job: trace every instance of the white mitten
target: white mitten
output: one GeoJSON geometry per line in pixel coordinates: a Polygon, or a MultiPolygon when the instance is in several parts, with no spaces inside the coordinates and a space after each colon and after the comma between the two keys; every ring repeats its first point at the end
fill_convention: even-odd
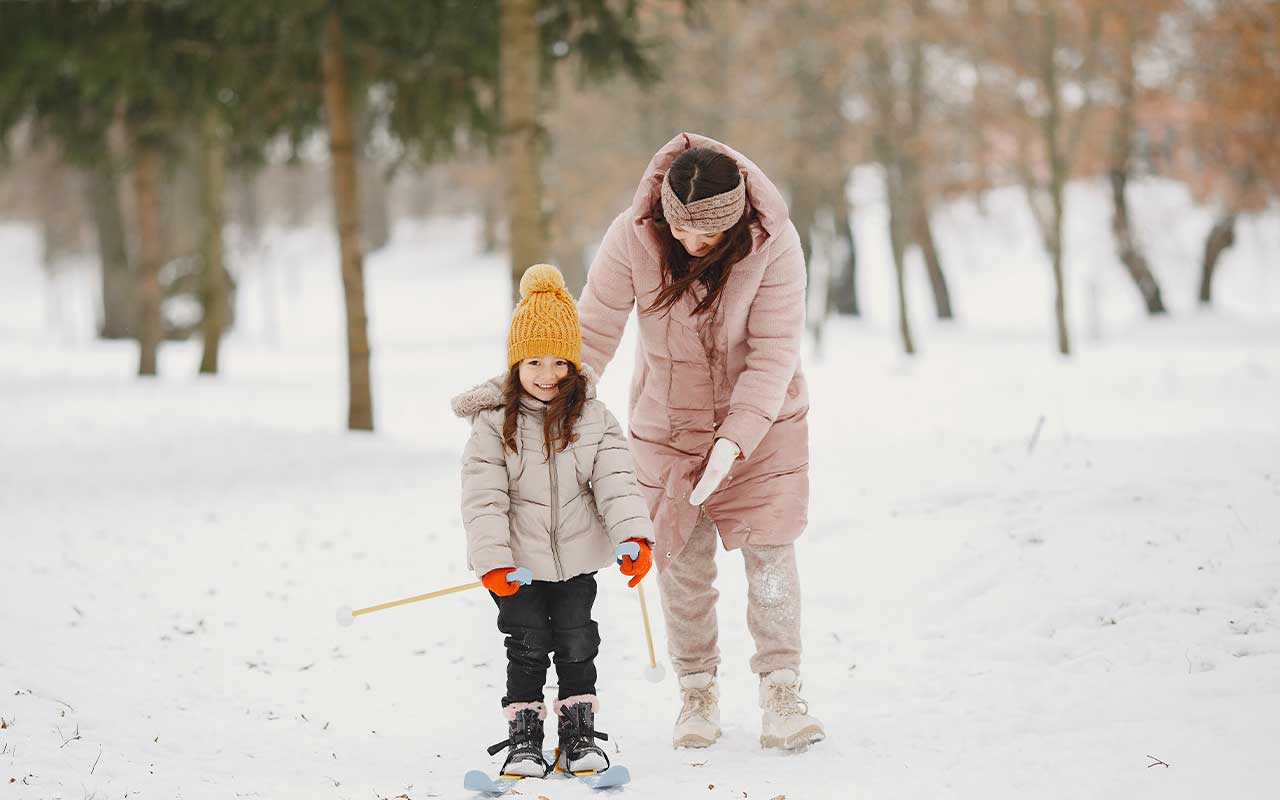
{"type": "Polygon", "coordinates": [[[727,475],[733,463],[741,452],[739,447],[733,442],[724,438],[717,438],[709,455],[704,473],[688,498],[691,505],[700,506],[718,487],[727,475]]]}

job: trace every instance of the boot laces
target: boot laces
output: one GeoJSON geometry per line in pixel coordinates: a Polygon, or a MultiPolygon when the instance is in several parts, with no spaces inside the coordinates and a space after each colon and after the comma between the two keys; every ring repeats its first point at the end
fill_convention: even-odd
{"type": "Polygon", "coordinates": [[[679,721],[683,722],[695,716],[710,718],[710,712],[715,702],[711,687],[710,686],[703,688],[681,688],[685,698],[679,721]]]}
{"type": "Polygon", "coordinates": [[[808,703],[799,696],[797,684],[772,683],[767,686],[766,703],[768,709],[782,716],[808,715],[808,703]]]}

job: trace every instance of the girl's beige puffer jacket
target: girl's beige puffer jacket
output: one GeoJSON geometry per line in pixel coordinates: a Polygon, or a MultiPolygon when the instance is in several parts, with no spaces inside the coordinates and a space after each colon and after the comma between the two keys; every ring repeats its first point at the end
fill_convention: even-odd
{"type": "Polygon", "coordinates": [[[595,396],[594,375],[587,369],[588,397],[574,431],[577,437],[566,449],[546,458],[543,442],[544,403],[528,396],[522,402],[515,454],[506,450],[502,442],[503,400],[500,385],[493,379],[453,398],[454,414],[472,421],[471,435],[464,449],[462,480],[462,518],[467,537],[468,564],[478,576],[501,567],[528,567],[535,580],[561,581],[615,564],[615,547],[629,538],[643,538],[652,543],[654,536],[645,501],[637,488],[630,451],[618,422],[595,396]]]}

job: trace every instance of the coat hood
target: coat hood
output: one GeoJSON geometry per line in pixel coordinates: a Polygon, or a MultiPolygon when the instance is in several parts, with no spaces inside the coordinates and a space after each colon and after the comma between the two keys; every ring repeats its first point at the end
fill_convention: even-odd
{"type": "Polygon", "coordinates": [[[632,201],[631,211],[634,222],[638,225],[651,218],[652,210],[660,199],[662,182],[669,167],[681,153],[694,147],[704,147],[727,155],[735,160],[746,179],[748,204],[755,211],[760,225],[769,236],[779,236],[784,232],[789,221],[789,212],[784,198],[775,185],[756,164],[732,148],[718,141],[698,134],[685,132],[677,135],[653,156],[646,169],[632,201]]]}

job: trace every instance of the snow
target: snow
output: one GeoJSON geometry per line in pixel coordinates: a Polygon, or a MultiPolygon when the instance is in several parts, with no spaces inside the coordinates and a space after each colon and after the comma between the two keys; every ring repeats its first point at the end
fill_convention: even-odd
{"type": "MultiPolygon", "coordinates": [[[[1199,237],[1211,219],[1171,186],[1149,183],[1140,215],[1174,315],[1148,322],[1109,249],[1102,186],[1073,185],[1071,303],[1084,313],[1090,280],[1102,287],[1093,335],[1077,317],[1075,357],[1054,356],[1045,263],[1010,193],[992,195],[987,216],[956,202],[936,218],[961,319],[953,326],[929,323],[923,281],[912,281],[921,357],[898,354],[879,206],[865,195],[857,209],[868,320],[830,322],[821,358],[810,352],[813,499],[810,526],[798,549],[804,585],[805,695],[830,737],[803,754],[761,752],[740,555],[721,553],[721,698],[725,737],[708,751],[672,751],[668,737],[679,706],[674,676],[652,685],[637,595],[614,570],[599,574],[601,728],[611,734],[610,754],[634,774],[621,796],[641,798],[1131,798],[1274,797],[1280,773],[1280,401],[1280,299],[1276,213],[1247,219],[1221,270],[1215,311],[1192,308],[1199,237]]],[[[132,344],[93,342],[91,316],[64,315],[51,338],[35,236],[25,227],[0,226],[0,781],[0,798],[455,798],[468,768],[496,769],[483,747],[506,736],[499,708],[505,660],[490,598],[470,590],[335,623],[335,613],[476,580],[465,568],[457,493],[465,425],[449,414],[448,397],[501,369],[507,286],[502,259],[473,252],[474,228],[466,219],[399,225],[393,246],[368,259],[377,434],[345,433],[342,315],[335,246],[326,231],[272,231],[240,277],[239,329],[225,346],[222,376],[197,378],[198,344],[165,345],[158,380],[138,381],[132,344]]],[[[623,417],[631,347],[625,341],[601,391],[623,417]]],[[[59,278],[73,310],[91,307],[93,277],[81,267],[59,278]]],[[[581,784],[545,780],[516,787],[527,797],[590,797],[581,784]]],[[[645,581],[660,659],[664,641],[655,583],[645,581]]]]}

